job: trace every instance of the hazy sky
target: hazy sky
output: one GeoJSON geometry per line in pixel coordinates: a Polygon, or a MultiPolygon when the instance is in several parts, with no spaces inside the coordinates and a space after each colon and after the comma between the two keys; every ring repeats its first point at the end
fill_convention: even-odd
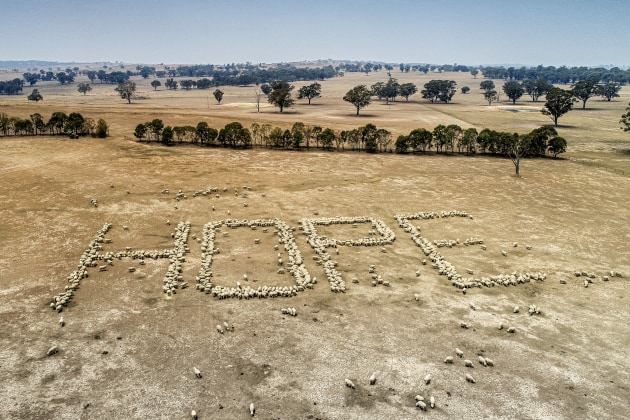
{"type": "Polygon", "coordinates": [[[379,0],[310,0],[37,0],[1,0],[0,5],[0,60],[39,60],[84,62],[117,61],[128,63],[184,63],[281,62],[323,59],[369,60],[397,63],[469,64],[585,65],[590,66],[603,64],[630,65],[630,0],[379,0]]]}

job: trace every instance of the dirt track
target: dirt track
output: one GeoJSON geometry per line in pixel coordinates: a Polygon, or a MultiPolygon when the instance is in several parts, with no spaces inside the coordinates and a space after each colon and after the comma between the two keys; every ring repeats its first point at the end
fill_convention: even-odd
{"type": "MultiPolygon", "coordinates": [[[[255,402],[259,418],[386,419],[428,416],[440,418],[622,418],[628,410],[628,335],[623,333],[628,316],[628,280],[630,276],[629,179],[564,161],[527,160],[522,167],[523,179],[514,179],[510,160],[456,157],[429,157],[322,152],[237,151],[137,144],[117,138],[105,140],[2,139],[0,165],[0,309],[0,413],[2,418],[187,418],[194,408],[201,418],[247,418],[249,402],[255,402]],[[194,290],[201,254],[199,244],[191,238],[183,275],[191,286],[168,299],[160,290],[168,260],[148,261],[143,267],[130,259],[117,261],[103,273],[94,267],[62,314],[67,324],[62,329],[57,322],[60,315],[49,308],[50,299],[62,290],[85,248],[105,222],[113,223],[103,250],[172,248],[171,232],[178,221],[191,221],[191,233],[200,236],[205,222],[227,219],[281,218],[293,228],[308,271],[319,280],[315,287],[289,299],[220,300],[194,290]],[[420,265],[424,256],[393,218],[400,212],[464,210],[475,219],[437,219],[415,223],[429,240],[483,238],[487,248],[458,246],[439,250],[462,273],[471,268],[477,277],[517,271],[545,271],[547,280],[515,286],[472,289],[465,295],[429,266],[420,265]],[[348,285],[346,294],[330,293],[324,273],[311,257],[315,255],[298,228],[301,217],[368,216],[384,221],[396,234],[395,243],[384,248],[340,247],[339,255],[331,254],[348,285]],[[414,406],[417,394],[436,397],[437,408],[423,415],[414,406]],[[442,362],[459,347],[476,367],[467,369],[457,356],[452,366],[442,362]],[[193,192],[210,187],[227,188],[216,196],[192,197],[193,192]],[[598,274],[588,288],[573,273],[577,270],[598,274]],[[392,285],[372,287],[368,266],[392,285]],[[219,335],[214,327],[226,320],[235,330],[219,335]],[[494,368],[478,365],[478,354],[494,359],[494,368]],[[297,318],[280,314],[281,307],[297,307],[297,318]],[[541,315],[527,316],[530,303],[542,308],[541,315]],[[602,281],[611,269],[625,276],[602,281]],[[189,197],[176,202],[173,197],[180,188],[189,197]],[[46,351],[57,344],[60,353],[46,358],[46,351]],[[356,391],[343,386],[347,377],[357,385],[356,391]],[[368,377],[375,371],[378,383],[368,386],[368,377]],[[474,375],[477,384],[466,383],[465,373],[474,375]],[[202,371],[203,379],[194,378],[193,365],[202,371]],[[428,386],[421,379],[429,372],[433,379],[428,386]],[[243,186],[251,187],[248,198],[242,198],[243,186]],[[98,209],[90,205],[91,197],[99,200],[98,209]]],[[[216,240],[222,251],[213,263],[217,284],[232,286],[247,273],[253,285],[292,284],[290,275],[276,275],[276,236],[239,228],[216,240]]],[[[318,229],[319,234],[340,238],[367,236],[368,225],[355,228],[335,226],[318,229]]]]}

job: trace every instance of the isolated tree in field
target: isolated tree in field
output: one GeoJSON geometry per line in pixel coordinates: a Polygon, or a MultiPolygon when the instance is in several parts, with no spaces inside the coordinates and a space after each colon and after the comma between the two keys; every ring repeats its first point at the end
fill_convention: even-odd
{"type": "Polygon", "coordinates": [[[86,95],[86,93],[92,90],[92,89],[89,83],[86,83],[82,82],[77,84],[77,91],[86,95]]]}
{"type": "Polygon", "coordinates": [[[546,79],[540,78],[536,80],[530,79],[526,79],[521,83],[526,93],[531,96],[533,102],[537,102],[539,97],[545,95],[553,86],[552,84],[548,83],[546,79]]]}
{"type": "Polygon", "coordinates": [[[294,102],[291,96],[291,91],[295,87],[284,81],[275,81],[270,83],[271,92],[268,96],[268,102],[273,105],[278,106],[281,113],[282,113],[284,108],[293,106],[294,102]]]}
{"type": "Polygon", "coordinates": [[[445,103],[449,103],[456,92],[456,82],[451,80],[432,80],[425,84],[424,88],[421,92],[423,99],[429,99],[431,103],[434,103],[437,99],[445,103]]]}
{"type": "Polygon", "coordinates": [[[298,99],[302,99],[307,98],[309,106],[313,98],[321,97],[321,84],[315,82],[315,83],[301,87],[298,91],[298,99]]]}
{"type": "Polygon", "coordinates": [[[260,104],[262,97],[263,93],[257,89],[255,91],[255,101],[258,114],[260,111],[260,104]]]}
{"type": "Polygon", "coordinates": [[[612,98],[621,96],[617,93],[621,90],[621,84],[614,82],[607,82],[609,83],[602,84],[597,86],[597,90],[596,94],[605,98],[609,103],[612,98]]]}
{"type": "Polygon", "coordinates": [[[621,116],[620,122],[623,126],[622,129],[627,132],[630,131],[630,103],[629,105],[626,109],[626,113],[621,116]]]}
{"type": "Polygon", "coordinates": [[[467,94],[470,90],[471,89],[467,86],[463,86],[461,89],[461,93],[463,94],[467,94]]]}
{"type": "Polygon", "coordinates": [[[483,93],[484,97],[488,103],[490,107],[492,103],[493,102],[498,100],[498,96],[496,91],[494,90],[488,90],[483,93]]]}
{"type": "Polygon", "coordinates": [[[122,99],[126,99],[129,105],[136,89],[136,85],[135,82],[129,81],[125,81],[127,82],[120,83],[117,88],[114,89],[119,93],[119,94],[122,99]]]}
{"type": "Polygon", "coordinates": [[[399,86],[399,92],[400,96],[404,97],[407,102],[408,102],[409,96],[413,95],[413,94],[417,93],[417,86],[413,83],[404,83],[399,86]]]}
{"type": "Polygon", "coordinates": [[[154,80],[151,82],[151,86],[154,87],[154,91],[156,91],[158,87],[162,86],[161,85],[161,82],[158,80],[154,80]]]}
{"type": "Polygon", "coordinates": [[[488,91],[493,90],[495,89],[495,85],[493,81],[491,80],[485,80],[480,83],[480,88],[483,90],[488,91]]]}
{"type": "Polygon", "coordinates": [[[582,101],[584,110],[587,100],[597,94],[597,87],[599,80],[598,78],[593,78],[577,82],[572,86],[571,91],[574,97],[582,101]]]}
{"type": "Polygon", "coordinates": [[[38,89],[34,89],[31,94],[30,93],[27,97],[28,101],[33,101],[38,102],[38,101],[43,99],[43,96],[39,93],[38,89]]]}
{"type": "Polygon", "coordinates": [[[216,89],[213,93],[213,95],[219,105],[220,105],[224,95],[224,92],[218,89],[216,89]]]}
{"type": "Polygon", "coordinates": [[[515,104],[518,99],[523,95],[524,91],[523,87],[519,82],[513,81],[508,81],[503,86],[503,90],[510,100],[515,104]]]}
{"type": "Polygon", "coordinates": [[[543,109],[541,111],[543,114],[548,116],[554,121],[554,125],[557,126],[558,118],[571,110],[576,99],[571,91],[554,87],[546,94],[546,102],[543,109]]]}
{"type": "Polygon", "coordinates": [[[373,92],[364,85],[358,85],[351,89],[346,94],[343,98],[343,100],[352,104],[356,107],[356,116],[359,116],[360,109],[364,108],[370,104],[373,92]]]}
{"type": "Polygon", "coordinates": [[[548,145],[548,149],[550,153],[552,153],[554,158],[556,158],[558,154],[566,152],[567,147],[567,143],[565,139],[557,136],[549,140],[548,145]]]}

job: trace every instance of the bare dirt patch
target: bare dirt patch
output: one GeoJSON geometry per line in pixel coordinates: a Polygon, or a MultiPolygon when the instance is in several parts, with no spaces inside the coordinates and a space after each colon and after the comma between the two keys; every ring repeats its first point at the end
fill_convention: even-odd
{"type": "MultiPolygon", "coordinates": [[[[201,418],[245,418],[253,401],[261,418],[417,418],[414,395],[434,396],[438,407],[430,414],[443,418],[620,418],[628,411],[628,338],[622,333],[628,316],[629,239],[628,178],[562,161],[526,160],[522,179],[514,179],[511,161],[502,159],[406,156],[324,152],[295,153],[252,150],[241,151],[141,145],[116,137],[106,140],[2,139],[0,166],[0,321],[0,413],[9,418],[186,418],[194,408],[201,418]],[[190,221],[192,234],[200,238],[205,222],[230,219],[280,218],[292,227],[308,272],[318,280],[314,287],[287,299],[221,300],[195,290],[201,255],[200,243],[189,237],[183,276],[190,286],[167,299],[161,288],[169,260],[114,260],[104,273],[93,267],[61,315],[48,308],[52,297],[62,291],[85,249],[104,223],[113,223],[102,252],[131,249],[172,249],[176,222],[190,221]],[[346,293],[331,293],[324,271],[298,227],[300,218],[367,216],[383,221],[397,236],[393,244],[380,247],[343,246],[329,251],[347,285],[346,293]],[[486,250],[477,245],[440,248],[441,254],[463,274],[470,268],[476,277],[538,270],[547,274],[545,282],[468,289],[465,295],[422,259],[427,258],[393,219],[396,214],[463,209],[474,217],[413,221],[430,241],[483,237],[486,250]],[[191,197],[195,191],[217,186],[220,195],[191,197]],[[390,286],[371,284],[370,264],[390,286]],[[575,270],[596,273],[587,289],[575,270]],[[455,354],[456,346],[475,364],[471,370],[455,354]],[[214,327],[226,321],[235,329],[220,335],[214,327]],[[495,367],[483,367],[476,362],[479,355],[492,359],[495,367]],[[532,303],[543,309],[540,315],[528,316],[527,309],[532,303]],[[280,308],[296,307],[298,316],[282,315],[280,308]],[[46,351],[55,344],[60,352],[47,358],[46,351]],[[347,377],[357,385],[355,391],[343,385],[347,377]],[[201,380],[194,377],[193,366],[203,371],[201,380]],[[442,363],[446,356],[455,356],[454,365],[442,363]],[[375,372],[378,381],[371,387],[367,379],[375,372]],[[621,271],[623,278],[610,277],[609,270],[621,271]],[[433,374],[429,386],[421,380],[427,373],[433,374]],[[189,197],[175,201],[179,188],[189,197]],[[465,373],[473,374],[476,384],[466,382],[465,373]],[[57,324],[63,314],[66,326],[57,324]]],[[[291,276],[277,274],[277,236],[239,227],[216,239],[222,250],[213,264],[219,283],[234,287],[244,274],[261,285],[290,285],[291,276]]],[[[317,230],[328,237],[357,239],[368,235],[369,227],[332,225],[317,230]]]]}

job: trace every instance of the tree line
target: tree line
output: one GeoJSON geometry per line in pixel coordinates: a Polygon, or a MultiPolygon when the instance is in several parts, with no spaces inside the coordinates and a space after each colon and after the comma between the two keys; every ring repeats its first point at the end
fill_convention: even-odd
{"type": "Polygon", "coordinates": [[[87,118],[77,112],[73,112],[69,114],[62,112],[53,112],[48,121],[39,113],[30,114],[29,118],[24,118],[9,116],[4,113],[0,113],[0,136],[27,136],[50,135],[69,135],[74,138],[81,136],[90,135],[94,137],[104,138],[108,136],[109,130],[107,123],[103,119],[99,119],[95,122],[92,118],[87,118]]]}
{"type": "Polygon", "coordinates": [[[591,68],[583,66],[577,67],[570,67],[563,66],[559,67],[538,65],[537,67],[519,67],[521,68],[497,66],[480,67],[484,78],[509,80],[544,79],[553,84],[569,84],[578,82],[583,80],[596,79],[606,82],[614,82],[624,85],[630,82],[630,70],[622,70],[617,67],[607,69],[599,67],[595,68],[591,68]]]}
{"type": "Polygon", "coordinates": [[[457,125],[438,125],[432,131],[422,128],[412,130],[408,135],[400,135],[392,145],[392,133],[385,129],[379,129],[371,123],[351,130],[338,130],[296,122],[289,130],[267,124],[254,123],[248,128],[237,122],[230,123],[220,130],[208,126],[203,120],[195,126],[167,126],[160,118],[136,125],[134,136],[140,142],[160,142],[166,145],[187,143],[203,146],[217,146],[237,148],[260,147],[278,149],[296,150],[313,148],[327,150],[348,150],[368,152],[425,153],[433,151],[438,154],[458,153],[467,155],[482,154],[509,156],[512,152],[515,142],[520,142],[521,156],[545,156],[549,154],[555,156],[566,151],[567,143],[553,127],[544,126],[523,135],[492,130],[486,128],[479,132],[474,128],[464,129],[457,125]]]}

